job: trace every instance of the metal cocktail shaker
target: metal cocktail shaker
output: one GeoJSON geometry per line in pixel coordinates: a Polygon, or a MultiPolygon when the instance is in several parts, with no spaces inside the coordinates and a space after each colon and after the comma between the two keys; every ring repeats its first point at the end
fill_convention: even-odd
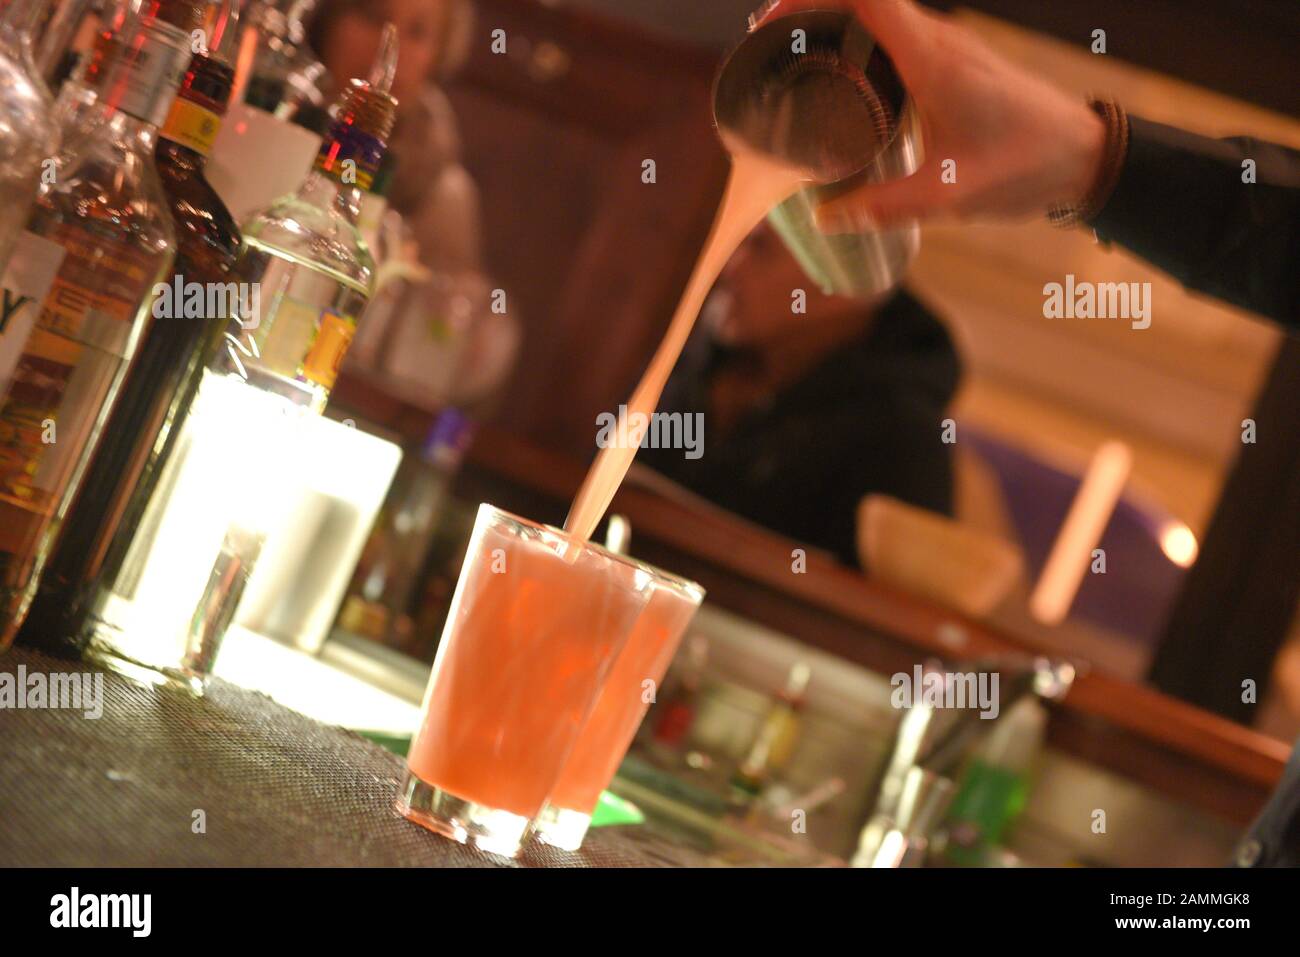
{"type": "Polygon", "coordinates": [[[899,281],[919,247],[919,228],[914,222],[901,227],[836,235],[822,234],[812,216],[818,203],[865,183],[910,175],[920,163],[920,133],[915,111],[889,58],[851,14],[835,11],[806,11],[776,18],[750,33],[722,64],[714,84],[714,116],[720,135],[765,155],[808,171],[815,182],[772,210],[768,219],[810,278],[828,293],[865,297],[881,293],[899,281]]]}

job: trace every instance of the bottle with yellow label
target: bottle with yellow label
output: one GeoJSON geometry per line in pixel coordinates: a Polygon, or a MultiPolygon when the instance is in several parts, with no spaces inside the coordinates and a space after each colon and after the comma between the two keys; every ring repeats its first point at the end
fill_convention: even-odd
{"type": "Polygon", "coordinates": [[[170,273],[176,253],[176,233],[154,162],[159,126],[164,122],[190,54],[191,35],[182,28],[150,16],[136,16],[96,77],[94,108],[84,116],[94,130],[63,129],[61,150],[51,161],[23,233],[19,237],[3,279],[7,313],[0,331],[0,649],[11,640],[26,614],[59,525],[80,484],[143,333],[148,329],[155,285],[170,273]]]}
{"type": "Polygon", "coordinates": [[[227,349],[214,368],[237,374],[258,387],[288,397],[317,411],[323,408],[372,287],[375,265],[359,225],[364,196],[375,180],[396,116],[396,101],[387,91],[396,55],[395,31],[389,31],[373,81],[352,80],[343,92],[311,173],[296,193],[282,198],[243,226],[244,243],[238,271],[242,280],[260,284],[262,310],[255,327],[231,328],[227,349]]]}
{"type": "MultiPolygon", "coordinates": [[[[299,427],[301,416],[321,413],[373,285],[374,261],[357,227],[362,195],[377,169],[395,118],[396,102],[388,93],[395,64],[395,31],[387,29],[380,65],[371,81],[353,80],[344,92],[319,157],[302,187],[245,223],[239,256],[225,296],[233,315],[201,372],[197,393],[182,422],[171,425],[172,448],[126,541],[115,540],[109,552],[120,555],[110,581],[101,582],[87,621],[87,653],[103,665],[144,680],[173,684],[201,694],[265,538],[288,509],[286,477],[299,467],[295,449],[309,431],[299,427]]],[[[174,307],[190,294],[179,285],[168,297],[174,307]]],[[[195,129],[203,117],[193,113],[195,129]]]]}
{"type": "MultiPolygon", "coordinates": [[[[155,161],[177,234],[178,250],[172,275],[134,358],[73,505],[66,516],[42,574],[35,598],[16,641],[62,656],[78,656],[88,638],[82,627],[100,580],[111,583],[164,466],[174,448],[180,431],[172,427],[184,419],[199,385],[202,368],[224,332],[229,315],[208,309],[206,294],[201,307],[185,312],[186,291],[231,282],[240,245],[239,229],[204,176],[206,161],[230,96],[234,70],[214,56],[194,55],[159,135],[155,161]]],[[[220,23],[214,46],[230,33],[230,23],[220,23]]]]}

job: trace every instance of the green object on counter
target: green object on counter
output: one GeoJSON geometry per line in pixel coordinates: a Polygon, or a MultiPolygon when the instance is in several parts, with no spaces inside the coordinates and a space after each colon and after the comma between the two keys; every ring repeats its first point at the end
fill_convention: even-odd
{"type": "Polygon", "coordinates": [[[950,842],[947,855],[954,863],[963,866],[981,866],[987,849],[1000,843],[1008,826],[1024,808],[1030,789],[1027,775],[1019,771],[996,766],[978,760],[972,763],[961,789],[949,810],[948,820],[953,827],[953,838],[965,837],[970,843],[966,845],[950,842]]]}
{"type": "Polygon", "coordinates": [[[635,804],[608,791],[603,791],[593,814],[590,826],[595,827],[644,823],[645,815],[635,804]]]}
{"type": "Polygon", "coordinates": [[[355,732],[362,737],[373,742],[402,757],[407,756],[412,736],[409,734],[403,735],[376,731],[358,730],[355,732]]]}
{"type": "MultiPolygon", "coordinates": [[[[591,827],[644,823],[646,817],[635,804],[604,790],[593,813],[591,827]]],[[[409,750],[411,736],[376,731],[360,730],[355,733],[404,758],[409,750]]]]}
{"type": "Polygon", "coordinates": [[[1035,698],[1019,701],[994,729],[977,756],[973,758],[947,816],[949,839],[946,855],[951,862],[960,866],[987,866],[991,851],[1000,845],[1007,830],[1026,806],[1031,787],[1030,767],[1042,748],[1047,718],[1046,710],[1035,698]]]}

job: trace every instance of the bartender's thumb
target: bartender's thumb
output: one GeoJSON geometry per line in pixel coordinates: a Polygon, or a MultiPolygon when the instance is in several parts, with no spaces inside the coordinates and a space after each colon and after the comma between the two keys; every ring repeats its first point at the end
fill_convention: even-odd
{"type": "Polygon", "coordinates": [[[909,220],[926,220],[941,212],[948,197],[936,186],[941,180],[924,164],[917,172],[911,175],[878,183],[865,184],[843,195],[822,203],[815,211],[815,221],[820,231],[830,234],[846,233],[894,226],[909,220]]]}

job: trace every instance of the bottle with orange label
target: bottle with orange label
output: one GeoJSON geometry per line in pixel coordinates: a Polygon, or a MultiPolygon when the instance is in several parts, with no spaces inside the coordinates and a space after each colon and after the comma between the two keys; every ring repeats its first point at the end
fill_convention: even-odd
{"type": "MultiPolygon", "coordinates": [[[[265,539],[289,506],[279,498],[300,461],[294,450],[310,430],[299,429],[300,417],[322,412],[361,313],[371,295],[375,265],[357,226],[363,194],[379,165],[396,113],[396,101],[388,94],[396,61],[395,31],[387,29],[380,63],[370,81],[353,80],[342,96],[315,166],[301,188],[250,219],[242,228],[242,244],[231,282],[218,285],[233,316],[200,373],[193,404],[168,433],[173,447],[140,513],[111,545],[114,572],[98,585],[86,625],[86,654],[105,666],[135,677],[201,692],[265,539]]],[[[179,285],[168,296],[174,306],[190,294],[179,285]]]]}
{"type": "Polygon", "coordinates": [[[396,117],[396,101],[388,92],[396,62],[396,32],[388,29],[376,69],[370,81],[352,80],[343,92],[311,174],[295,193],[282,198],[243,225],[244,242],[238,271],[242,280],[259,284],[262,291],[262,315],[254,328],[231,329],[229,347],[217,367],[239,374],[252,384],[321,411],[372,289],[375,264],[358,225],[364,197],[372,185],[396,117]]]}
{"type": "Polygon", "coordinates": [[[191,35],[181,27],[151,17],[136,17],[129,26],[129,40],[115,50],[96,79],[93,136],[79,129],[63,130],[61,152],[48,163],[25,232],[19,237],[3,280],[6,301],[15,303],[0,331],[0,648],[11,641],[27,610],[54,537],[120,389],[128,365],[149,322],[154,287],[171,272],[177,237],[154,163],[157,137],[191,53],[191,35]]]}

